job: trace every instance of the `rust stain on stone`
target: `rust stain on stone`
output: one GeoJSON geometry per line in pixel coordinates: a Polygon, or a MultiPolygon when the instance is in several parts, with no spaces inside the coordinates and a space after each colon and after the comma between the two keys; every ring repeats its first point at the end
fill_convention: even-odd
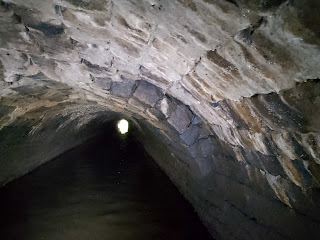
{"type": "Polygon", "coordinates": [[[250,105],[254,108],[256,113],[261,117],[265,123],[273,129],[281,129],[285,127],[289,129],[293,129],[303,133],[307,132],[305,128],[306,124],[306,119],[295,109],[288,106],[281,98],[278,93],[271,93],[267,94],[261,94],[252,96],[247,100],[251,102],[250,105]]]}
{"type": "MultiPolygon", "coordinates": [[[[222,72],[218,73],[221,74],[219,75],[223,77],[223,79],[227,80],[225,81],[229,83],[236,82],[240,79],[234,77],[233,75],[228,73],[222,72]]],[[[237,76],[237,73],[236,74],[237,76]]]]}
{"type": "Polygon", "coordinates": [[[248,104],[245,99],[243,99],[238,102],[229,102],[233,105],[233,109],[240,115],[242,119],[249,127],[249,129],[255,132],[259,133],[263,132],[263,129],[261,124],[261,120],[259,117],[255,116],[253,116],[252,111],[248,105],[248,104]]]}
{"type": "Polygon", "coordinates": [[[211,86],[203,79],[195,72],[192,73],[192,74],[194,78],[196,78],[198,81],[200,83],[206,88],[209,90],[212,90],[211,86]]]}
{"type": "Polygon", "coordinates": [[[196,91],[192,91],[192,92],[195,97],[196,95],[198,99],[202,99],[204,96],[208,95],[202,88],[197,81],[195,81],[189,74],[185,76],[182,80],[185,84],[191,85],[194,89],[196,91]]]}
{"type": "Polygon", "coordinates": [[[216,50],[211,50],[207,52],[206,56],[208,60],[212,62],[219,67],[223,68],[223,69],[227,70],[228,73],[220,71],[219,75],[221,76],[229,82],[233,82],[241,79],[241,77],[235,65],[234,65],[230,62],[217,53],[216,50]]]}
{"type": "Polygon", "coordinates": [[[288,197],[285,190],[279,183],[276,182],[272,183],[274,182],[269,182],[270,185],[274,191],[274,192],[280,201],[282,202],[291,208],[293,207],[291,205],[288,197]]]}
{"type": "Polygon", "coordinates": [[[218,54],[216,50],[211,50],[207,52],[207,58],[214,63],[220,67],[221,67],[228,70],[236,70],[236,67],[231,63],[220,55],[218,54]]]}
{"type": "Polygon", "coordinates": [[[248,130],[249,128],[248,124],[244,121],[243,117],[239,114],[236,107],[234,107],[233,102],[234,101],[227,100],[227,99],[220,102],[220,107],[224,110],[226,114],[230,116],[230,117],[234,122],[235,123],[237,128],[240,129],[244,129],[248,130]]]}
{"type": "Polygon", "coordinates": [[[303,188],[303,181],[298,171],[295,167],[291,160],[291,159],[288,158],[283,156],[279,156],[278,159],[284,170],[287,175],[291,180],[293,182],[298,186],[301,188],[303,188]]]}

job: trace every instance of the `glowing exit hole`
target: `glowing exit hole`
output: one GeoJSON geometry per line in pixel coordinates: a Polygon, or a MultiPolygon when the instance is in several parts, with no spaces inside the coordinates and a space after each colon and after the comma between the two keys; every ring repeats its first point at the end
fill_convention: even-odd
{"type": "Polygon", "coordinates": [[[128,132],[129,124],[127,120],[123,119],[119,121],[117,127],[118,125],[118,128],[121,134],[124,134],[128,132]]]}

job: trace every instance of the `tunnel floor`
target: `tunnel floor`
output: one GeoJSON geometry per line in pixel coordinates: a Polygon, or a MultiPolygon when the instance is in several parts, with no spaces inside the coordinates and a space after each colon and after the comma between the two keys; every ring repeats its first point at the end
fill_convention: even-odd
{"type": "Polygon", "coordinates": [[[23,177],[16,180],[0,189],[0,239],[4,240],[23,239],[53,239],[105,239],[115,240],[138,239],[202,239],[212,239],[191,206],[182,196],[168,178],[130,135],[122,136],[110,129],[105,134],[95,138],[80,146],[67,152],[23,177]]]}

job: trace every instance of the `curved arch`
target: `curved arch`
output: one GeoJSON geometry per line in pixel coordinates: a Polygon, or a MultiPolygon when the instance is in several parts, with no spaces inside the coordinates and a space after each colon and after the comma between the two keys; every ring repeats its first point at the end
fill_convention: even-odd
{"type": "Polygon", "coordinates": [[[4,184],[68,149],[97,134],[107,121],[123,117],[133,122],[137,138],[193,205],[212,234],[224,238],[298,239],[308,234],[311,227],[314,234],[319,232],[320,210],[318,205],[320,136],[319,131],[319,76],[319,37],[313,24],[319,17],[307,4],[302,6],[300,2],[266,1],[260,5],[250,1],[202,1],[198,0],[157,2],[151,1],[60,1],[60,5],[52,5],[52,1],[28,1],[13,0],[0,2],[0,165],[1,169],[0,184],[4,184]],[[308,12],[308,20],[302,18],[308,12]]]}

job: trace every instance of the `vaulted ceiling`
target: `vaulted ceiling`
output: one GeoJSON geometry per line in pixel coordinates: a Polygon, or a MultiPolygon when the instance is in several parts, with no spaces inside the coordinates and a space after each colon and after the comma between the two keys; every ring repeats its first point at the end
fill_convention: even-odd
{"type": "Polygon", "coordinates": [[[0,2],[0,150],[1,156],[0,165],[4,170],[0,177],[0,184],[4,184],[98,133],[104,124],[120,116],[128,118],[134,124],[145,147],[191,202],[213,235],[235,240],[232,230],[241,240],[251,236],[259,236],[263,239],[280,238],[298,239],[305,234],[309,225],[316,226],[320,220],[319,194],[320,180],[320,31],[318,27],[320,5],[318,0],[247,0],[143,0],[139,1],[83,0],[8,0],[0,2]],[[273,222],[272,209],[276,209],[285,216],[276,215],[278,220],[273,222]],[[287,220],[293,225],[290,229],[285,227],[287,220]],[[222,210],[227,204],[229,209],[227,213],[222,210]],[[233,225],[234,219],[243,223],[233,225]],[[259,206],[263,206],[269,213],[265,213],[259,206]],[[250,234],[246,228],[255,228],[250,234]],[[167,155],[160,149],[166,149],[167,155]]]}

